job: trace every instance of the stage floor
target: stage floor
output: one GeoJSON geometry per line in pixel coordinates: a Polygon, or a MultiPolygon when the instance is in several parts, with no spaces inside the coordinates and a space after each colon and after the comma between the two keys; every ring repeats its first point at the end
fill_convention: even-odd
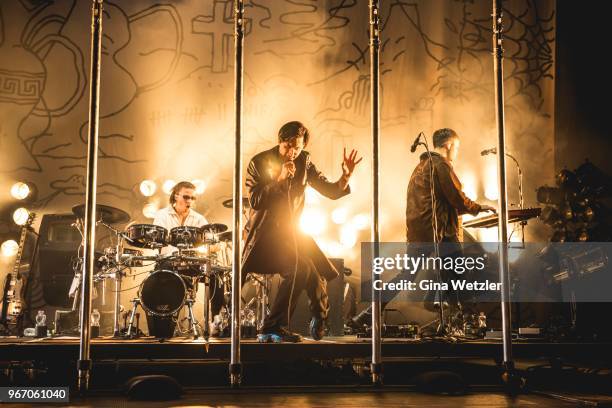
{"type": "MultiPolygon", "coordinates": [[[[208,342],[203,339],[172,338],[163,341],[147,337],[129,340],[102,337],[91,340],[91,354],[93,360],[122,359],[181,359],[228,360],[230,355],[230,339],[211,338],[208,342]]],[[[306,359],[332,360],[337,359],[369,359],[371,355],[371,339],[361,339],[353,336],[327,337],[320,341],[306,339],[301,343],[272,343],[260,344],[254,339],[241,340],[241,359],[246,362],[271,361],[286,361],[306,359]]],[[[462,358],[488,358],[500,361],[502,355],[502,341],[492,340],[466,340],[452,341],[444,339],[385,339],[382,343],[382,354],[385,359],[462,358]]],[[[531,339],[530,340],[513,340],[513,350],[515,358],[533,359],[552,358],[568,358],[587,361],[592,360],[604,364],[612,364],[612,342],[553,342],[531,339]]],[[[75,359],[79,349],[79,338],[62,336],[51,338],[0,337],[0,360],[24,361],[29,360],[52,360],[75,359]]]]}

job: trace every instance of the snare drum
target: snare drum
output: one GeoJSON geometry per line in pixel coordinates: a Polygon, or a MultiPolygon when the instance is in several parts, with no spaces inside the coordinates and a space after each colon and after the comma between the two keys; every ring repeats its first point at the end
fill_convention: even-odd
{"type": "Polygon", "coordinates": [[[181,275],[195,277],[200,276],[207,271],[210,263],[209,258],[197,250],[182,250],[178,255],[164,262],[165,267],[173,270],[181,275]]]}

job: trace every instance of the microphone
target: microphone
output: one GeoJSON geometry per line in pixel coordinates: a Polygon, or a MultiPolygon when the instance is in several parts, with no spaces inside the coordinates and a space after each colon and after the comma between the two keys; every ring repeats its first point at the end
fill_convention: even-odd
{"type": "Polygon", "coordinates": [[[490,154],[495,154],[497,153],[497,149],[495,148],[489,148],[491,149],[486,149],[481,151],[481,156],[484,156],[490,154]]]}
{"type": "MultiPolygon", "coordinates": [[[[294,179],[294,174],[290,173],[289,173],[287,177],[288,183],[288,188],[291,189],[292,185],[293,177],[294,179]]],[[[289,160],[292,162],[293,162],[293,160],[289,160]]]]}
{"type": "Polygon", "coordinates": [[[423,133],[424,132],[420,132],[414,141],[410,149],[411,153],[413,153],[415,152],[418,145],[419,145],[420,139],[423,133]]]}

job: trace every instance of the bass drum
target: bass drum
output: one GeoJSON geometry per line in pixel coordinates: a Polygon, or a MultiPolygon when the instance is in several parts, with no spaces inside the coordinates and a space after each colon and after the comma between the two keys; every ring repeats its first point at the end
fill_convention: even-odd
{"type": "Polygon", "coordinates": [[[187,292],[186,286],[182,277],[173,271],[165,270],[156,270],[143,280],[140,286],[138,293],[143,309],[150,315],[161,317],[171,317],[180,311],[185,303],[187,292]]]}

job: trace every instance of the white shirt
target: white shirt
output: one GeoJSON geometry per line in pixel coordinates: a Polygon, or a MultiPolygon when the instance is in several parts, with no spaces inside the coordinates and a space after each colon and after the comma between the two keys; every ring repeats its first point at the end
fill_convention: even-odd
{"type": "MultiPolygon", "coordinates": [[[[176,212],[173,206],[168,206],[156,212],[153,224],[163,227],[168,230],[168,235],[171,229],[180,226],[186,226],[201,227],[208,224],[208,222],[204,216],[192,209],[189,209],[189,213],[185,219],[184,224],[181,225],[179,216],[176,212]]],[[[172,246],[165,246],[160,253],[165,254],[173,252],[176,248],[172,246]]]]}
{"type": "Polygon", "coordinates": [[[166,228],[169,233],[172,228],[183,226],[188,226],[201,227],[208,224],[208,222],[205,217],[191,208],[183,224],[180,223],[180,218],[173,206],[168,206],[156,212],[153,224],[166,228]]]}

